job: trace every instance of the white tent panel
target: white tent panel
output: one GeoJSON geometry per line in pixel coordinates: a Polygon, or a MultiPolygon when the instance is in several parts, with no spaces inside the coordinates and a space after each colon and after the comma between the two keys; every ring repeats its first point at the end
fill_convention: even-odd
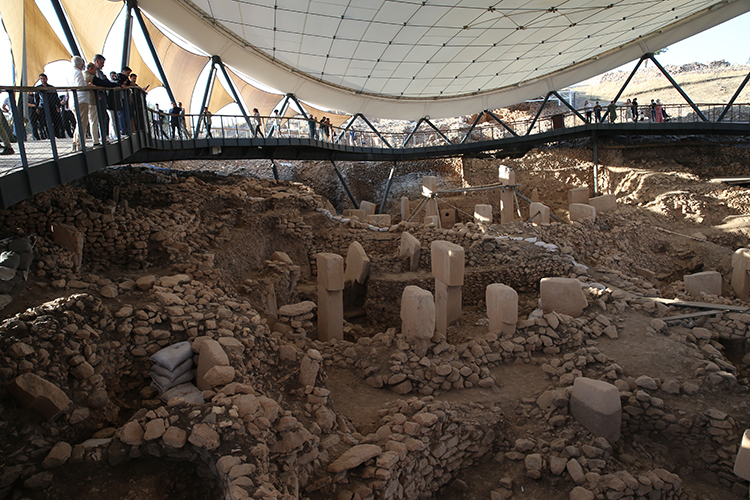
{"type": "Polygon", "coordinates": [[[613,4],[589,0],[506,0],[492,7],[477,0],[457,0],[447,3],[375,0],[320,0],[304,2],[289,0],[238,2],[234,0],[139,0],[140,6],[176,32],[251,77],[286,92],[294,92],[300,99],[313,99],[322,106],[341,109],[351,113],[368,110],[372,116],[412,118],[428,114],[439,117],[508,104],[547,92],[551,85],[560,88],[618,66],[750,10],[749,0],[622,0],[613,4]],[[437,72],[432,62],[464,63],[461,70],[447,63],[437,72]],[[228,30],[244,38],[244,42],[226,34],[228,30]],[[346,64],[349,58],[357,59],[357,63],[346,64]]]}

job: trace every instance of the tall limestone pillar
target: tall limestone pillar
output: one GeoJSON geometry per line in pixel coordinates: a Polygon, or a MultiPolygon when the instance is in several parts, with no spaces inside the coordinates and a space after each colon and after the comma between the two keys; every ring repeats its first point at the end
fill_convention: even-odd
{"type": "Polygon", "coordinates": [[[343,340],[343,300],[344,278],[344,259],[340,255],[328,253],[318,253],[317,258],[318,286],[318,339],[322,341],[329,341],[334,339],[343,340]]]}

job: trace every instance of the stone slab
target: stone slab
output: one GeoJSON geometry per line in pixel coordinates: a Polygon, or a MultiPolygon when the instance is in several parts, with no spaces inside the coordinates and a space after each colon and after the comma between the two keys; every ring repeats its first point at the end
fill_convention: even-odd
{"type": "Polygon", "coordinates": [[[402,322],[402,333],[409,339],[431,339],[435,331],[435,303],[432,293],[414,285],[410,285],[405,288],[402,294],[401,303],[401,310],[400,314],[402,322]]]}
{"type": "Polygon", "coordinates": [[[583,186],[581,187],[575,188],[568,190],[568,205],[577,204],[589,204],[589,186],[583,186]]]}
{"type": "Polygon", "coordinates": [[[698,273],[690,275],[684,275],[683,278],[686,288],[689,294],[694,297],[700,299],[703,294],[721,296],[722,286],[722,275],[717,271],[707,271],[698,273]]]}
{"type": "Polygon", "coordinates": [[[451,229],[457,221],[457,216],[455,208],[441,208],[439,215],[441,223],[441,227],[445,229],[451,229]]]}
{"type": "Polygon", "coordinates": [[[489,332],[501,332],[507,334],[511,334],[515,332],[515,327],[518,320],[518,294],[512,287],[502,284],[495,283],[486,287],[486,296],[487,312],[489,320],[489,332]]]}
{"type": "Polygon", "coordinates": [[[579,280],[572,278],[567,278],[553,277],[551,278],[543,278],[540,283],[540,300],[542,308],[545,314],[553,311],[575,317],[580,316],[588,303],[579,280]]]}
{"type": "Polygon", "coordinates": [[[40,413],[47,420],[54,418],[59,413],[67,408],[71,401],[63,391],[54,384],[32,373],[26,373],[17,377],[6,386],[7,391],[17,400],[20,406],[33,409],[40,413]]]}
{"type": "Polygon", "coordinates": [[[343,290],[328,290],[318,287],[318,317],[317,326],[318,340],[325,342],[333,340],[343,340],[343,290]]]}
{"type": "Polygon", "coordinates": [[[411,216],[411,210],[410,201],[408,197],[401,197],[400,201],[401,219],[402,221],[406,221],[411,216]]]}
{"type": "Polygon", "coordinates": [[[448,327],[459,321],[461,317],[462,305],[462,294],[461,286],[450,286],[439,280],[435,281],[435,302],[436,320],[435,327],[436,331],[446,335],[448,327]]]}
{"type": "Polygon", "coordinates": [[[595,435],[603,437],[611,443],[619,441],[622,419],[622,410],[619,390],[613,385],[603,381],[595,380],[584,377],[577,377],[574,383],[570,403],[572,415],[585,427],[595,435]]]}
{"type": "Polygon", "coordinates": [[[368,275],[370,264],[370,260],[361,244],[357,241],[353,241],[349,246],[347,252],[344,279],[345,282],[351,282],[355,281],[359,283],[364,283],[368,275]]]}
{"type": "Polygon", "coordinates": [[[740,248],[733,253],[732,260],[732,264],[733,270],[731,283],[737,297],[742,300],[747,302],[750,298],[750,248],[740,248]]]}
{"type": "Polygon", "coordinates": [[[344,261],[343,257],[337,254],[327,253],[319,253],[316,255],[317,269],[317,278],[318,288],[330,291],[344,290],[344,261]]]}
{"type": "Polygon", "coordinates": [[[442,240],[436,240],[431,243],[431,250],[432,272],[436,279],[450,286],[463,286],[464,274],[465,252],[462,246],[442,240]]]}
{"type": "Polygon", "coordinates": [[[213,386],[209,382],[205,380],[205,376],[210,370],[216,366],[230,366],[228,356],[218,341],[211,339],[207,339],[201,344],[197,372],[197,386],[201,391],[210,390],[213,386]]]}
{"type": "Polygon", "coordinates": [[[474,208],[474,222],[488,225],[492,224],[493,219],[493,215],[492,211],[493,209],[492,205],[488,204],[477,204],[474,208]]]}
{"type": "Polygon", "coordinates": [[[613,194],[607,194],[594,197],[589,199],[588,204],[592,206],[596,209],[597,214],[601,213],[605,213],[616,209],[617,207],[616,196],[613,194]]]}
{"type": "Polygon", "coordinates": [[[377,205],[371,202],[367,201],[361,201],[360,204],[360,210],[364,210],[366,216],[374,215],[376,213],[377,205]]]}
{"type": "Polygon", "coordinates": [[[569,205],[569,218],[571,222],[585,219],[596,220],[596,211],[595,207],[587,204],[578,203],[574,203],[569,205]]]}
{"type": "Polygon", "coordinates": [[[536,202],[531,202],[529,210],[529,221],[534,223],[541,224],[549,224],[550,220],[550,208],[542,203],[536,202]]]}
{"type": "Polygon", "coordinates": [[[399,248],[399,257],[402,258],[408,257],[409,261],[409,270],[413,272],[418,269],[421,253],[421,244],[419,240],[411,234],[407,232],[402,232],[399,248]]]}
{"type": "Polygon", "coordinates": [[[741,446],[738,451],[734,465],[734,474],[745,480],[750,480],[750,430],[745,430],[741,443],[741,446]]]}

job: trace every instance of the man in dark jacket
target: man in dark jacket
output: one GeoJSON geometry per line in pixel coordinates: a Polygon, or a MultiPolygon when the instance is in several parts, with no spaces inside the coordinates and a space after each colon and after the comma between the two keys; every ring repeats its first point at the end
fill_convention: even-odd
{"type": "Polygon", "coordinates": [[[181,109],[175,102],[171,102],[172,107],[169,112],[170,118],[171,139],[175,139],[175,129],[181,141],[182,139],[182,134],[180,126],[180,115],[181,109]]]}
{"type": "MultiPolygon", "coordinates": [[[[53,86],[49,84],[46,75],[43,73],[39,75],[40,83],[35,87],[48,89],[35,93],[36,111],[37,114],[41,114],[46,113],[45,109],[49,110],[50,116],[54,131],[55,137],[60,138],[64,137],[62,118],[60,111],[61,105],[59,96],[53,86]]],[[[46,122],[46,115],[41,118],[45,124],[46,122]]]]}

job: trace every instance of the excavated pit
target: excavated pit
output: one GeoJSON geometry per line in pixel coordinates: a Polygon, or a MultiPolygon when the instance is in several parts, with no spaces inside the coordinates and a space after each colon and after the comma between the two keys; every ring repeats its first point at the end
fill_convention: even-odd
{"type": "MultiPolygon", "coordinates": [[[[725,313],[668,326],[658,318],[695,311],[657,303],[657,297],[688,299],[682,276],[704,270],[718,270],[724,278],[721,297],[701,297],[716,304],[748,306],[735,297],[729,282],[733,250],[748,245],[748,226],[742,218],[750,205],[748,189],[707,182],[707,178],[735,175],[750,164],[744,144],[633,145],[624,141],[601,144],[599,191],[616,193],[619,207],[592,222],[540,225],[520,222],[483,228],[471,222],[474,204],[499,202],[499,191],[442,197],[438,206],[457,210],[457,226],[450,230],[403,223],[384,231],[326,216],[349,206],[327,164],[282,165],[282,174],[296,181],[273,182],[261,161],[220,166],[236,175],[144,168],[117,168],[47,192],[0,213],[1,226],[39,237],[30,281],[7,283],[4,291],[14,300],[2,310],[0,349],[1,498],[175,498],[431,498],[567,500],[577,486],[603,498],[741,499],[748,485],[731,473],[740,437],[747,426],[748,366],[743,363],[750,315],[725,313]],[[465,247],[466,270],[461,321],[419,358],[400,332],[400,295],[407,284],[433,291],[429,244],[444,239],[465,247]],[[367,282],[346,288],[344,341],[317,343],[315,315],[292,327],[280,325],[273,308],[317,298],[315,253],[330,252],[345,256],[351,242],[361,242],[372,262],[367,282]],[[205,404],[162,400],[149,384],[150,355],[165,346],[209,337],[223,342],[234,379],[202,392],[205,404]],[[609,381],[619,388],[624,414],[621,441],[611,444],[591,434],[570,415],[567,407],[571,384],[578,375],[609,381]],[[583,283],[589,305],[580,318],[543,315],[537,311],[541,277],[576,277],[583,283]],[[30,372],[52,383],[72,401],[49,421],[18,403],[6,385],[30,372]],[[490,283],[506,283],[519,292],[519,322],[515,335],[488,333],[484,292],[490,283]],[[52,224],[73,226],[84,235],[81,269],[76,268],[76,253],[51,241],[52,224]],[[419,270],[411,273],[397,255],[402,231],[410,231],[423,244],[419,270]],[[339,469],[342,454],[380,450],[339,469]],[[710,330],[711,342],[695,336],[695,326],[710,330]],[[283,251],[291,262],[271,256],[283,251]],[[67,455],[53,446],[70,445],[67,455]]],[[[440,186],[465,187],[496,183],[498,163],[514,169],[521,194],[537,197],[561,217],[567,218],[567,189],[593,183],[591,152],[585,143],[533,150],[520,157],[440,160],[400,164],[390,199],[419,196],[422,172],[440,176],[440,186]]],[[[358,199],[380,200],[391,165],[339,165],[358,199]]],[[[398,221],[397,202],[385,208],[398,221]]]]}

